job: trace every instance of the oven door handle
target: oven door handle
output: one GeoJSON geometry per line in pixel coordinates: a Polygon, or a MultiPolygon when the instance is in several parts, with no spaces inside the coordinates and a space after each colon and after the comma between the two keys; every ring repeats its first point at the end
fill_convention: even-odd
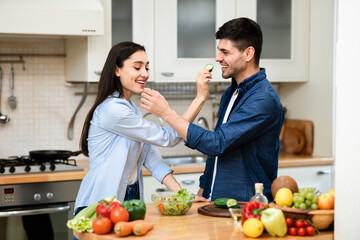
{"type": "Polygon", "coordinates": [[[21,216],[31,215],[44,214],[52,213],[65,212],[69,211],[71,208],[70,206],[66,205],[62,206],[52,207],[45,208],[35,209],[17,210],[5,211],[0,211],[0,217],[4,217],[21,216]]]}

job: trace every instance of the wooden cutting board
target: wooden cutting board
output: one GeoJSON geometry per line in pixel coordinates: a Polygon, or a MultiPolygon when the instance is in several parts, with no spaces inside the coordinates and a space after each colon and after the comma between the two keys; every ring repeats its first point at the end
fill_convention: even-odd
{"type": "MultiPolygon", "coordinates": [[[[209,204],[198,208],[198,213],[203,215],[215,217],[226,217],[230,218],[231,216],[231,215],[228,209],[220,208],[215,206],[213,202],[211,202],[209,204]]],[[[238,205],[242,208],[246,203],[247,202],[238,202],[238,205]]]]}
{"type": "Polygon", "coordinates": [[[312,155],[313,149],[313,145],[314,125],[312,121],[307,120],[289,119],[285,119],[282,131],[280,135],[281,147],[280,151],[282,151],[291,154],[312,155]]]}

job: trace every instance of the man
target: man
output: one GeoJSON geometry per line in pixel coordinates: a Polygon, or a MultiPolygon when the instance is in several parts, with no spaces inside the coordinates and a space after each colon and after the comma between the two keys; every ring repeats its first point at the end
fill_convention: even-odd
{"type": "Polygon", "coordinates": [[[247,18],[237,18],[225,23],[217,32],[215,37],[219,40],[216,61],[220,63],[223,78],[232,78],[231,84],[224,93],[221,99],[219,111],[219,119],[214,131],[206,130],[185,120],[171,108],[163,97],[156,91],[147,89],[142,93],[141,106],[155,115],[160,117],[172,126],[185,140],[187,146],[208,155],[205,171],[201,177],[199,195],[212,200],[222,197],[230,197],[242,201],[248,201],[255,194],[254,187],[256,182],[264,183],[264,193],[270,202],[274,199],[271,194],[271,184],[277,176],[279,147],[279,136],[283,122],[283,110],[277,93],[266,78],[265,69],[259,67],[259,63],[262,46],[262,32],[260,26],[255,22],[247,18]]]}

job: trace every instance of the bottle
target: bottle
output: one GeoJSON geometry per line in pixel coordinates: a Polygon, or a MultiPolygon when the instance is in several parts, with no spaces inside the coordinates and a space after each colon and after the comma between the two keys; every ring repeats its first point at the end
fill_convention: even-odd
{"type": "Polygon", "coordinates": [[[268,200],[264,194],[263,196],[263,183],[255,183],[255,194],[251,199],[250,201],[256,201],[260,203],[262,203],[266,205],[268,204],[268,200]]]}

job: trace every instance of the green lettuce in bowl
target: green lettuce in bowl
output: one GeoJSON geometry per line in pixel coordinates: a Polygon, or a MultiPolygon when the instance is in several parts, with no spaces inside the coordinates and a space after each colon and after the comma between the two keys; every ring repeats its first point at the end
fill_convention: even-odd
{"type": "Polygon", "coordinates": [[[170,192],[166,192],[156,193],[152,194],[152,198],[155,208],[163,215],[174,216],[183,215],[190,210],[191,207],[193,202],[194,202],[195,196],[194,194],[189,192],[184,188],[183,188],[176,193],[170,192]]]}

